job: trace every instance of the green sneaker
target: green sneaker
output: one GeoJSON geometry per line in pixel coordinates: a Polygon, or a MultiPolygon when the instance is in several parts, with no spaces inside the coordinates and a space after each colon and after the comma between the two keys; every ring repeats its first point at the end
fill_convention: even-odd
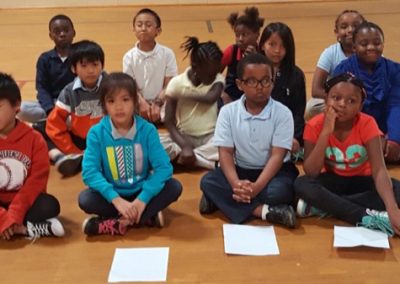
{"type": "Polygon", "coordinates": [[[303,199],[299,199],[297,204],[296,213],[297,211],[297,216],[303,218],[307,217],[318,216],[321,218],[327,217],[328,215],[329,214],[321,210],[306,203],[303,199]]]}
{"type": "Polygon", "coordinates": [[[394,235],[394,231],[390,222],[388,215],[386,211],[379,211],[368,209],[366,211],[367,215],[362,218],[361,222],[356,225],[358,226],[362,226],[366,228],[375,230],[379,230],[387,234],[388,236],[393,237],[394,235]]]}

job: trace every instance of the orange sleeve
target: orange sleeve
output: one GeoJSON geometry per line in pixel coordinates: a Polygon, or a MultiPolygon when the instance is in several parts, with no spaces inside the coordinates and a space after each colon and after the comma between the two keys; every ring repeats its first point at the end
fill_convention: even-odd
{"type": "Polygon", "coordinates": [[[67,124],[66,122],[69,114],[67,111],[61,108],[56,105],[52,112],[50,114],[47,120],[46,127],[46,132],[49,137],[56,146],[65,154],[81,154],[82,152],[72,141],[72,139],[68,131],[67,124]]]}

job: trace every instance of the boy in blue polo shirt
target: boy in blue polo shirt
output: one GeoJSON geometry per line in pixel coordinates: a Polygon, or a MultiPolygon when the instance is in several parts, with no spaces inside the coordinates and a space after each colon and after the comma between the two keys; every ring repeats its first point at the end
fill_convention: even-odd
{"type": "Polygon", "coordinates": [[[251,217],[257,217],[272,223],[278,223],[293,229],[296,225],[296,219],[294,210],[290,205],[293,201],[293,183],[298,174],[298,169],[290,162],[290,152],[294,128],[293,118],[289,109],[282,104],[274,100],[270,96],[273,85],[272,80],[272,66],[267,58],[259,54],[251,54],[241,60],[238,66],[238,78],[236,82],[239,88],[245,93],[240,99],[225,106],[220,111],[214,136],[214,143],[218,148],[221,167],[209,172],[202,178],[200,186],[203,193],[199,207],[201,214],[210,214],[218,209],[234,223],[243,223],[251,217]]]}

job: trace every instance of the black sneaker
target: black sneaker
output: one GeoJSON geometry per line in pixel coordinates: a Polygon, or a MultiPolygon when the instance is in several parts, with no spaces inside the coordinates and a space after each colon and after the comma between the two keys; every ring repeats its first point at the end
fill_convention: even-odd
{"type": "Polygon", "coordinates": [[[65,235],[64,229],[60,221],[56,218],[52,218],[46,220],[42,222],[27,222],[27,238],[31,240],[35,240],[41,237],[46,236],[50,236],[61,237],[65,235]]]}
{"type": "Polygon", "coordinates": [[[218,210],[218,209],[214,203],[210,200],[203,194],[202,195],[199,204],[199,210],[200,214],[211,214],[218,210]]]}
{"type": "Polygon", "coordinates": [[[274,223],[283,225],[290,228],[295,228],[296,226],[296,215],[294,210],[292,206],[281,204],[283,205],[269,206],[269,211],[266,216],[267,221],[271,223],[274,223]]]}
{"type": "Polygon", "coordinates": [[[163,215],[162,211],[159,211],[157,214],[146,221],[140,224],[143,225],[150,227],[156,227],[160,228],[164,227],[165,223],[164,215],[163,215]]]}
{"type": "Polygon", "coordinates": [[[107,219],[99,217],[90,217],[85,220],[84,221],[82,227],[83,231],[87,236],[91,236],[104,234],[117,235],[123,235],[127,232],[127,227],[121,224],[118,219],[114,218],[107,219]]]}
{"type": "Polygon", "coordinates": [[[64,177],[68,177],[73,176],[80,172],[82,168],[82,163],[83,155],[81,154],[69,154],[69,155],[62,156],[64,157],[58,159],[55,163],[55,165],[59,173],[61,173],[64,177]]]}

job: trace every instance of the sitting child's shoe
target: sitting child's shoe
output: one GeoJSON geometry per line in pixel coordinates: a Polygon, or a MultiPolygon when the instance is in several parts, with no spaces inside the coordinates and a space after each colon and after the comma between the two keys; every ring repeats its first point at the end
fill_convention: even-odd
{"type": "Polygon", "coordinates": [[[87,236],[91,236],[104,234],[117,235],[123,235],[127,232],[127,227],[121,224],[119,220],[115,218],[111,218],[107,219],[99,217],[90,217],[86,219],[85,219],[82,226],[83,230],[83,231],[87,236]]]}
{"type": "Polygon", "coordinates": [[[160,228],[164,227],[165,223],[164,215],[163,215],[162,211],[160,211],[155,215],[153,216],[142,224],[143,225],[151,227],[156,227],[160,228]]]}
{"type": "Polygon", "coordinates": [[[282,205],[268,206],[268,212],[266,215],[266,220],[271,223],[274,223],[283,225],[290,228],[295,228],[296,226],[296,215],[294,210],[291,206],[284,204],[280,204],[282,205]]]}
{"type": "Polygon", "coordinates": [[[80,172],[82,168],[82,163],[83,155],[81,154],[68,154],[70,155],[65,155],[59,158],[55,163],[56,168],[60,174],[61,173],[64,177],[70,177],[80,172]]]}
{"type": "Polygon", "coordinates": [[[322,218],[326,217],[328,214],[319,209],[308,204],[302,199],[299,199],[297,205],[297,209],[296,209],[298,218],[299,217],[303,217],[301,218],[307,217],[318,216],[322,218]]]}
{"type": "Polygon", "coordinates": [[[52,218],[46,220],[42,222],[27,222],[27,238],[32,240],[36,240],[38,238],[45,236],[50,236],[61,237],[65,235],[64,229],[60,221],[56,218],[52,218]]]}
{"type": "Polygon", "coordinates": [[[389,219],[388,215],[386,211],[379,211],[367,209],[366,211],[367,215],[366,215],[362,218],[361,222],[356,225],[358,226],[362,226],[366,228],[375,230],[379,230],[385,233],[389,236],[393,237],[394,235],[394,231],[389,219]]]}
{"type": "Polygon", "coordinates": [[[199,204],[199,210],[200,214],[209,214],[213,213],[218,210],[218,209],[214,203],[210,200],[203,194],[202,195],[199,204]]]}

